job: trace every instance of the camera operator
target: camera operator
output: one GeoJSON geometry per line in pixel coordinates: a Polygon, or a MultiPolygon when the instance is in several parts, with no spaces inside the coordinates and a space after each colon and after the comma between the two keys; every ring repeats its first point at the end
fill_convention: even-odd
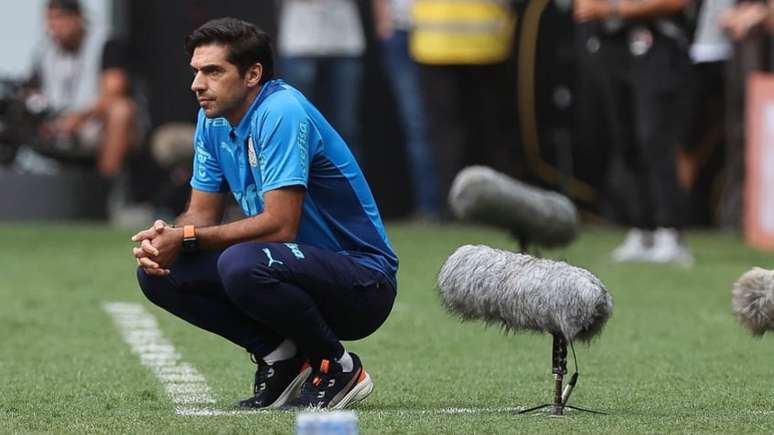
{"type": "Polygon", "coordinates": [[[121,173],[128,152],[139,139],[136,127],[137,112],[135,103],[130,96],[130,83],[126,51],[119,40],[104,41],[97,32],[90,32],[79,0],[48,0],[46,11],[47,37],[35,57],[30,84],[42,93],[53,116],[41,125],[34,147],[45,154],[65,160],[95,160],[97,172],[111,180],[121,173]]]}

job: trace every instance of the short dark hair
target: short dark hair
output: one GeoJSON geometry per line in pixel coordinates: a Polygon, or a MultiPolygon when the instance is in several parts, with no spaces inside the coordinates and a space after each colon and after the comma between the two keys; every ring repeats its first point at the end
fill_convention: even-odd
{"type": "Polygon", "coordinates": [[[256,63],[260,63],[264,70],[260,81],[261,85],[274,77],[274,64],[271,37],[251,23],[234,18],[227,17],[210,20],[195,30],[185,38],[185,48],[190,58],[197,47],[214,43],[226,46],[229,54],[227,60],[238,68],[240,75],[244,75],[249,68],[256,63]]]}
{"type": "Polygon", "coordinates": [[[81,15],[82,11],[81,6],[79,0],[49,0],[47,4],[47,9],[58,9],[70,13],[74,14],[81,15]]]}

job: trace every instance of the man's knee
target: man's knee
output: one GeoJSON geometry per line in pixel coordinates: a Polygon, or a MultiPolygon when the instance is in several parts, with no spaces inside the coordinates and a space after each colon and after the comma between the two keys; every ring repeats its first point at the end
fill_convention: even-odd
{"type": "Polygon", "coordinates": [[[172,285],[169,279],[164,276],[154,276],[147,274],[141,267],[137,267],[137,279],[140,287],[145,296],[152,302],[158,306],[164,294],[168,295],[168,294],[173,291],[172,285]]]}
{"type": "Polygon", "coordinates": [[[232,300],[242,300],[248,292],[253,292],[265,287],[276,281],[269,272],[267,267],[260,261],[257,255],[261,247],[254,243],[241,243],[227,248],[220,256],[217,264],[218,272],[226,292],[232,300]]]}

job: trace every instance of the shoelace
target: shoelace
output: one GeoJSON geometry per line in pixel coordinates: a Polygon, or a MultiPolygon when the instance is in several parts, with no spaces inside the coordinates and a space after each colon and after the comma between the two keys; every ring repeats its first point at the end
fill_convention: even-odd
{"type": "Polygon", "coordinates": [[[257,370],[255,375],[254,386],[254,394],[258,394],[264,391],[267,386],[267,382],[270,378],[274,376],[274,368],[261,360],[256,361],[256,359],[251,356],[251,359],[258,365],[257,370]]]}
{"type": "Polygon", "coordinates": [[[335,379],[327,375],[317,372],[313,374],[312,381],[304,383],[299,398],[301,402],[311,404],[319,401],[325,398],[325,396],[327,389],[335,384],[335,379]]]}
{"type": "Polygon", "coordinates": [[[335,386],[336,380],[333,374],[328,373],[327,362],[324,370],[316,370],[310,375],[311,382],[304,382],[299,398],[301,402],[311,404],[324,399],[328,388],[335,386]]]}

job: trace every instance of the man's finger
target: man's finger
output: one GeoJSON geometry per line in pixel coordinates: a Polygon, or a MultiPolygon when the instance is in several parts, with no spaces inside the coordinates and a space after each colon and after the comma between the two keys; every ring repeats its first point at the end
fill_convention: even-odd
{"type": "Polygon", "coordinates": [[[164,229],[167,225],[165,221],[159,219],[154,222],[154,226],[153,226],[156,231],[159,232],[163,231],[164,229]]]}
{"type": "Polygon", "coordinates": [[[168,274],[168,271],[164,269],[154,268],[143,268],[143,271],[147,274],[153,276],[164,276],[168,274]]]}
{"type": "Polygon", "coordinates": [[[158,249],[153,246],[152,245],[150,240],[148,239],[144,239],[141,244],[141,247],[144,252],[153,256],[157,256],[159,253],[158,249]]]}
{"type": "Polygon", "coordinates": [[[159,268],[159,264],[150,259],[146,257],[142,257],[137,260],[139,261],[141,266],[145,268],[152,268],[157,269],[159,268]]]}
{"type": "Polygon", "coordinates": [[[137,242],[146,239],[150,239],[154,237],[158,234],[155,229],[151,229],[143,230],[132,236],[131,241],[137,242]]]}

